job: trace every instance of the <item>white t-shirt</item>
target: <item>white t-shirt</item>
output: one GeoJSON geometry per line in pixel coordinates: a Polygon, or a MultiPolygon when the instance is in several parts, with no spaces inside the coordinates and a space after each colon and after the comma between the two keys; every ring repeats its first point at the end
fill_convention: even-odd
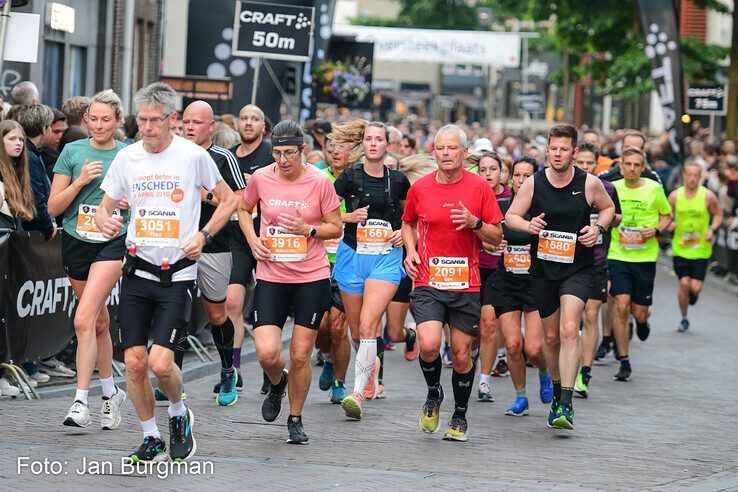
{"type": "MultiPolygon", "coordinates": [[[[183,248],[186,242],[198,232],[201,206],[200,188],[213,189],[222,178],[216,165],[205,149],[181,137],[174,136],[172,143],[162,153],[152,154],[144,149],[141,141],[121,149],[114,159],[101,185],[106,194],[114,200],[128,199],[132,215],[127,229],[127,242],[136,245],[137,256],[155,265],[161,265],[165,257],[171,265],[184,257],[183,248]]],[[[174,274],[173,281],[196,280],[197,272],[195,264],[174,274]]],[[[138,270],[135,274],[145,279],[158,280],[155,276],[138,270]]]]}

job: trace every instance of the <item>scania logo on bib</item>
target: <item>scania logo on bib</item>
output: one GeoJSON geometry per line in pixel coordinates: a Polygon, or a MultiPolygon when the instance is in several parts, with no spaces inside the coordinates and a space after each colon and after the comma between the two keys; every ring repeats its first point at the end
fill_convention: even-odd
{"type": "Polygon", "coordinates": [[[90,209],[88,206],[83,206],[83,211],[85,214],[89,213],[90,209]]]}
{"type": "Polygon", "coordinates": [[[146,215],[146,210],[144,209],[139,209],[139,214],[142,218],[143,217],[146,215]]]}

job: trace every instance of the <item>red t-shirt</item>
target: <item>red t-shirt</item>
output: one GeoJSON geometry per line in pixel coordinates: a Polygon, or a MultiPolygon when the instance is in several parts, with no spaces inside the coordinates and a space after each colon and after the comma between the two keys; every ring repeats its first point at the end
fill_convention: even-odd
{"type": "Polygon", "coordinates": [[[419,238],[417,250],[422,260],[414,283],[415,287],[428,286],[445,290],[461,292],[476,292],[480,291],[479,256],[483,245],[474,232],[468,228],[456,231],[457,225],[451,221],[450,210],[459,208],[459,200],[475,216],[482,219],[486,224],[498,224],[503,220],[503,216],[497,203],[494,192],[485,179],[464,169],[461,181],[451,184],[443,184],[436,181],[436,173],[429,174],[414,183],[409,190],[402,220],[411,224],[417,223],[419,238]]]}

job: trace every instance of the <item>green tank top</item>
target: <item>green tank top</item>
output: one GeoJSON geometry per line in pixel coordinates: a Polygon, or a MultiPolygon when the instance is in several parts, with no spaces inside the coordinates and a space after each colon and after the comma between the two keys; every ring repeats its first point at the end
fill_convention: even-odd
{"type": "Polygon", "coordinates": [[[704,238],[710,226],[710,215],[706,203],[706,187],[699,186],[693,199],[686,199],[684,186],[677,189],[675,204],[675,228],[672,243],[673,255],[679,257],[687,259],[709,259],[712,254],[712,244],[704,238]]]}

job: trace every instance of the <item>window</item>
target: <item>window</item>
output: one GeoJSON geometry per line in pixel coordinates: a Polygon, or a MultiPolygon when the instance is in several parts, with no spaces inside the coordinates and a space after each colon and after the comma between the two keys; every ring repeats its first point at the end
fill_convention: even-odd
{"type": "Polygon", "coordinates": [[[45,41],[44,46],[44,62],[43,101],[50,106],[55,107],[61,107],[63,100],[64,60],[64,44],[56,42],[45,41]]]}
{"type": "Polygon", "coordinates": [[[69,96],[80,96],[85,95],[86,89],[86,76],[87,68],[86,64],[87,50],[85,47],[72,46],[70,49],[69,85],[69,96]]]}

